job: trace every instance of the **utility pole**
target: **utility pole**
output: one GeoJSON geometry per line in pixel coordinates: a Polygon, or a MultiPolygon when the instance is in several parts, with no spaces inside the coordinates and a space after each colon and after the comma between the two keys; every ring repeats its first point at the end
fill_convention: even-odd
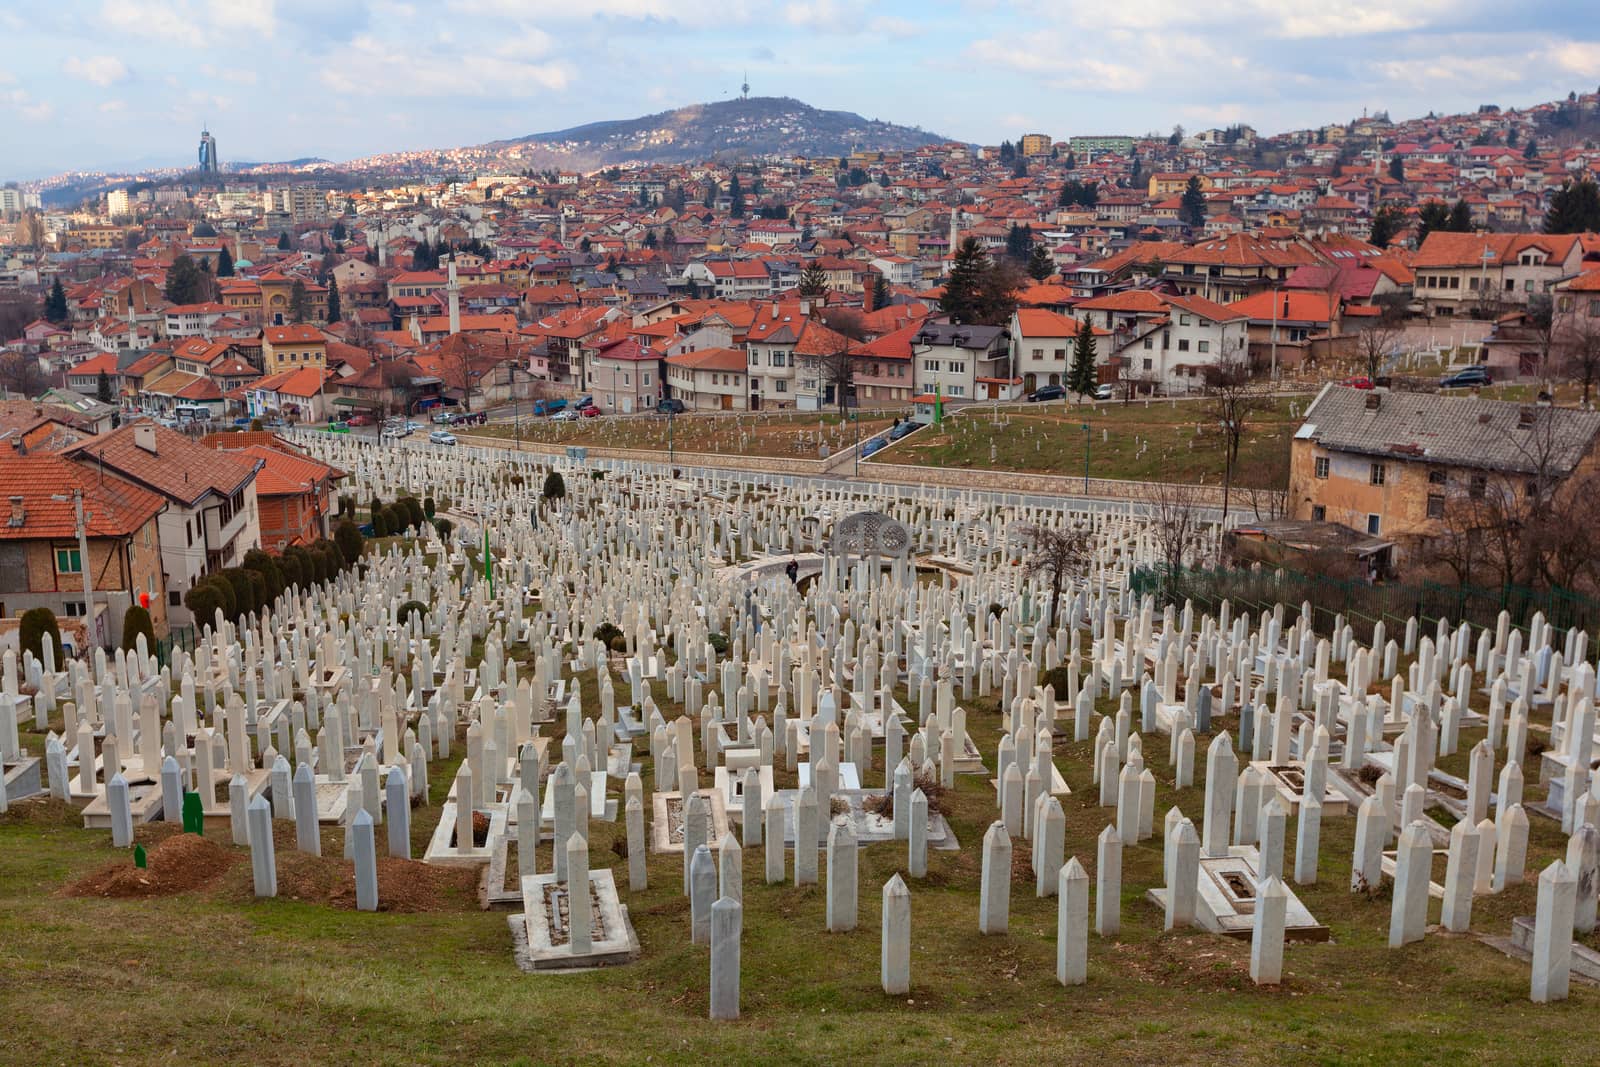
{"type": "Polygon", "coordinates": [[[1270,379],[1275,381],[1277,377],[1277,352],[1279,296],[1280,290],[1274,286],[1272,293],[1271,359],[1270,374],[1270,379]]]}
{"type": "Polygon", "coordinates": [[[91,563],[86,528],[87,517],[83,505],[83,493],[81,488],[74,488],[70,497],[54,493],[51,498],[62,503],[69,499],[73,502],[75,511],[75,530],[78,542],[80,557],[80,572],[83,583],[86,624],[89,630],[90,639],[94,640],[96,621],[94,610],[93,587],[91,563]]]}

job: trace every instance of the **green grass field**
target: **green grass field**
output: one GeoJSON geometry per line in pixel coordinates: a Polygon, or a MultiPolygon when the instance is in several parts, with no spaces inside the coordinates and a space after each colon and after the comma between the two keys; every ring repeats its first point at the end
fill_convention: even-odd
{"type": "MultiPolygon", "coordinates": [[[[980,404],[970,405],[960,417],[947,419],[942,429],[928,427],[874,455],[875,461],[943,467],[1028,472],[1081,476],[1085,471],[1086,448],[1090,476],[1098,478],[1221,485],[1224,474],[1224,440],[1202,401],[1177,400],[1076,406],[1068,403],[1000,408],[998,426],[990,410],[980,404]]],[[[1246,422],[1235,483],[1260,488],[1281,488],[1287,480],[1290,439],[1311,397],[1278,398],[1246,422]]]]}
{"type": "MultiPolygon", "coordinates": [[[[1161,881],[1162,843],[1156,838],[1125,850],[1121,937],[1090,940],[1089,984],[1065,990],[1054,981],[1056,900],[1035,900],[1024,841],[1016,844],[1009,935],[977,934],[978,843],[997,811],[988,778],[962,776],[948,803],[961,852],[931,852],[929,877],[912,881],[912,993],[890,998],[878,987],[880,885],[906,861],[902,848],[884,843],[862,848],[860,926],[851,934],[826,934],[822,888],[763,885],[761,849],[745,852],[742,1020],[713,1026],[707,1019],[708,949],[691,944],[679,857],[650,857],[651,888],[625,897],[644,955],[629,966],[571,975],[523,975],[513,965],[505,913],[482,913],[464,895],[427,914],[363,914],[318,903],[251,899],[247,857],[204,891],[140,900],[67,897],[62,886],[109,862],[132,863],[101,831],[83,831],[77,813],[53,802],[20,804],[0,818],[0,1056],[4,1063],[181,1062],[626,1063],[1342,1063],[1591,1063],[1598,992],[1576,984],[1568,1003],[1538,1007],[1528,1002],[1529,968],[1470,937],[1438,933],[1396,952],[1386,947],[1390,894],[1354,895],[1347,891],[1355,818],[1323,820],[1320,883],[1295,890],[1332,933],[1331,943],[1289,945],[1282,987],[1257,990],[1248,979],[1248,944],[1189,930],[1163,935],[1161,914],[1142,894],[1161,881]]],[[[1095,837],[1113,816],[1096,805],[1085,744],[1056,743],[1056,761],[1074,791],[1065,801],[1068,850],[1095,876],[1095,837]]],[[[1528,884],[1474,903],[1473,930],[1503,936],[1513,915],[1533,913],[1532,877],[1565,847],[1557,826],[1533,817],[1528,884]]],[[[1196,787],[1176,791],[1162,736],[1146,738],[1146,762],[1157,778],[1156,826],[1173,803],[1201,821],[1205,738],[1198,747],[1196,787]]],[[[434,806],[416,810],[413,852],[419,856],[464,745],[429,770],[434,806]]],[[[623,824],[591,823],[591,865],[611,865],[626,886],[626,862],[612,850],[623,824]]],[[[992,766],[1000,721],[993,700],[972,707],[968,725],[992,766]]],[[[1444,767],[1461,775],[1474,732],[1444,767]]],[[[340,855],[340,833],[323,828],[324,855],[340,855]]],[[[586,708],[598,706],[592,674],[582,681],[586,708]]]]}

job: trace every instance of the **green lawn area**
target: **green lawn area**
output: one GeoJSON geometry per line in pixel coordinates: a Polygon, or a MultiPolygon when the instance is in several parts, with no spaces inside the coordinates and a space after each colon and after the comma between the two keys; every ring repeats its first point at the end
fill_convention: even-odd
{"type": "Polygon", "coordinates": [[[668,418],[660,416],[605,417],[564,422],[543,418],[524,418],[519,425],[504,422],[461,430],[463,440],[484,435],[513,441],[519,433],[522,441],[566,445],[668,451],[669,445],[679,452],[762,456],[796,459],[817,459],[819,444],[827,444],[830,455],[850,446],[859,438],[867,438],[892,422],[891,417],[874,414],[843,421],[838,413],[788,413],[684,414],[668,418]]]}
{"type": "MultiPolygon", "coordinates": [[[[63,885],[106,863],[132,863],[104,831],[83,831],[76,812],[53,803],[22,803],[0,818],[0,1062],[89,1062],[720,1063],[1332,1063],[1591,1062],[1598,992],[1574,983],[1571,1001],[1546,1007],[1528,1003],[1529,968],[1470,937],[1437,933],[1399,951],[1386,948],[1390,894],[1354,895],[1347,891],[1355,818],[1323,820],[1320,883],[1295,890],[1333,934],[1329,944],[1290,944],[1283,987],[1257,990],[1248,979],[1248,944],[1190,930],[1167,934],[1143,890],[1162,881],[1159,837],[1124,851],[1121,937],[1090,940],[1089,985],[1065,990],[1054,981],[1056,900],[1035,900],[1024,842],[1017,842],[1009,935],[977,934],[979,843],[997,808],[987,777],[961,776],[948,808],[962,851],[930,853],[929,877],[912,881],[912,993],[888,998],[878,986],[880,885],[905,864],[904,849],[887,843],[862,848],[860,926],[851,934],[826,934],[822,888],[764,885],[761,849],[744,854],[743,1019],[727,1025],[707,1022],[708,949],[691,944],[679,857],[650,857],[650,889],[623,895],[644,951],[635,964],[581,974],[525,976],[513,967],[505,913],[481,913],[463,895],[425,914],[364,914],[307,901],[251,899],[246,855],[208,889],[144,901],[62,896],[63,885]]],[[[1095,837],[1111,818],[1090,782],[1089,743],[1056,742],[1055,758],[1069,784],[1066,847],[1095,876],[1095,837]]],[[[1557,826],[1534,816],[1526,885],[1474,902],[1473,930],[1506,935],[1512,915],[1533,914],[1535,873],[1565,848],[1557,826]]],[[[1194,788],[1175,790],[1164,736],[1146,738],[1146,759],[1157,780],[1156,826],[1174,803],[1198,823],[1203,815],[1204,738],[1200,739],[1194,788]]],[[[413,850],[419,855],[465,745],[455,744],[451,760],[429,767],[433,806],[416,810],[413,850]]],[[[613,849],[624,824],[591,823],[591,865],[611,867],[626,886],[626,863],[613,849]]],[[[970,704],[969,728],[992,765],[1001,718],[993,700],[970,704]]],[[[341,855],[339,831],[323,828],[324,854],[341,855]]],[[[598,706],[592,672],[582,682],[586,709],[598,706]]],[[[669,716],[679,713],[658,684],[654,696],[669,716]]],[[[867,784],[882,783],[881,754],[867,784]]],[[[1462,754],[1483,735],[1463,736],[1462,754]]],[[[1464,775],[1458,756],[1443,765],[1464,775]]]]}
{"type": "MultiPolygon", "coordinates": [[[[999,409],[998,422],[985,405],[971,404],[960,417],[946,419],[943,429],[925,428],[872,457],[887,462],[956,468],[1078,475],[1084,474],[1086,443],[1089,475],[1097,478],[1221,485],[1224,474],[1224,439],[1203,400],[1160,400],[1127,404],[1113,402],[1081,407],[1071,404],[1010,406],[999,409]]],[[[1287,483],[1289,443],[1311,396],[1275,398],[1246,422],[1235,483],[1258,488],[1281,488],[1287,483]]]]}

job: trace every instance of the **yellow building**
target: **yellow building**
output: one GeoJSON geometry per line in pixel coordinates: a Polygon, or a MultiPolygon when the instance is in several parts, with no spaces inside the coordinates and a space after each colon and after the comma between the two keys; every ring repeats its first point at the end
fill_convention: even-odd
{"type": "Polygon", "coordinates": [[[1202,190],[1210,190],[1213,186],[1212,181],[1204,174],[1193,175],[1189,172],[1156,172],[1151,175],[1148,185],[1148,195],[1152,197],[1162,197],[1182,193],[1186,190],[1189,179],[1193,176],[1198,178],[1202,190]]]}
{"type": "Polygon", "coordinates": [[[1053,144],[1052,138],[1046,134],[1035,133],[1024,135],[1021,139],[1019,148],[1023,157],[1033,157],[1048,156],[1052,150],[1053,144]]]}
{"type": "Polygon", "coordinates": [[[326,340],[323,334],[314,327],[302,323],[286,326],[269,326],[262,333],[263,374],[270,375],[286,370],[296,370],[311,366],[326,367],[326,340]]]}

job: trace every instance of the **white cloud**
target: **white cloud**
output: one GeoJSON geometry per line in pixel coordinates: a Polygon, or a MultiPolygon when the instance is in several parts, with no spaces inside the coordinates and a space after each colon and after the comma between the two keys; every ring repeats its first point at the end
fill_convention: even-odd
{"type": "Polygon", "coordinates": [[[205,77],[215,80],[221,80],[242,85],[257,85],[258,77],[256,72],[252,69],[229,66],[221,67],[208,63],[201,65],[200,71],[205,77]]]}
{"type": "Polygon", "coordinates": [[[1591,42],[1568,41],[1551,47],[1549,51],[1549,60],[1560,70],[1592,80],[1600,75],[1600,43],[1591,42]]]}
{"type": "Polygon", "coordinates": [[[72,56],[67,58],[62,67],[63,71],[69,75],[103,88],[108,87],[126,79],[129,73],[124,63],[116,57],[108,55],[95,55],[84,57],[72,56]]]}
{"type": "Polygon", "coordinates": [[[226,44],[246,36],[273,37],[277,28],[275,0],[104,0],[99,17],[103,24],[122,33],[175,44],[197,47],[226,44]]]}
{"type": "Polygon", "coordinates": [[[26,91],[21,89],[13,89],[0,94],[0,101],[25,120],[34,122],[46,120],[53,115],[54,109],[49,103],[37,100],[26,91]]]}
{"type": "Polygon", "coordinates": [[[537,63],[496,55],[467,56],[419,54],[408,55],[369,35],[358,35],[337,63],[327,66],[320,75],[324,85],[336,92],[370,96],[503,98],[511,86],[520,94],[534,87],[556,92],[567,87],[575,73],[564,61],[537,63]]]}

